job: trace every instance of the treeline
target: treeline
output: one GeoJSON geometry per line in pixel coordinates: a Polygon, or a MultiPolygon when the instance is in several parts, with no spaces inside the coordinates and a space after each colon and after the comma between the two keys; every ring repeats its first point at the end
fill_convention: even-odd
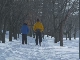
{"type": "Polygon", "coordinates": [[[5,43],[5,37],[6,31],[9,31],[9,41],[12,41],[12,37],[17,40],[18,37],[19,39],[20,29],[20,28],[25,20],[27,21],[30,29],[29,36],[31,36],[35,37],[34,35],[33,28],[32,30],[33,25],[35,22],[37,18],[39,18],[43,24],[45,29],[43,33],[43,37],[44,39],[44,35],[50,36],[55,38],[55,41],[54,42],[56,43],[60,41],[60,46],[63,46],[63,38],[64,34],[66,37],[66,41],[68,37],[71,41],[71,37],[77,38],[76,37],[76,33],[78,32],[79,26],[79,16],[78,18],[79,14],[79,0],[59,0],[61,1],[57,0],[0,0],[0,40],[3,42],[1,43],[5,43]]]}

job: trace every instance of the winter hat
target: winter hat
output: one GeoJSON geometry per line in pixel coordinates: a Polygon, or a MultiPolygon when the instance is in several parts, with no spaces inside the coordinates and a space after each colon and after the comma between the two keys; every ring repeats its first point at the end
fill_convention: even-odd
{"type": "Polygon", "coordinates": [[[37,22],[39,22],[39,19],[37,19],[37,22]]]}

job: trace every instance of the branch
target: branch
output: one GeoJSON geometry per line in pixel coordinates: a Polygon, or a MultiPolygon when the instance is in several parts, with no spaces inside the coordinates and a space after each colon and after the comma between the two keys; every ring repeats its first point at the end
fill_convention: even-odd
{"type": "Polygon", "coordinates": [[[65,23],[65,22],[70,14],[72,9],[73,9],[75,2],[76,1],[74,1],[71,8],[69,9],[65,17],[59,24],[58,28],[56,29],[59,29],[60,25],[64,23],[65,23]]]}

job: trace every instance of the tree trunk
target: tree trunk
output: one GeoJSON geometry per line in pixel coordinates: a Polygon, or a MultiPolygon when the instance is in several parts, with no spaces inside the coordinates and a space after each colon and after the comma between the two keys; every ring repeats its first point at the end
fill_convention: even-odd
{"type": "Polygon", "coordinates": [[[9,41],[12,41],[12,26],[10,24],[9,31],[9,41]]]}
{"type": "Polygon", "coordinates": [[[74,35],[74,39],[76,39],[76,33],[72,34],[74,35]]]}
{"type": "Polygon", "coordinates": [[[67,39],[67,32],[66,34],[66,41],[67,39]]]}
{"type": "Polygon", "coordinates": [[[13,33],[14,39],[18,40],[17,39],[17,26],[14,27],[14,32],[13,33]]]}
{"type": "Polygon", "coordinates": [[[5,39],[6,27],[6,19],[4,22],[4,26],[2,36],[2,43],[5,43],[5,39]]]}
{"type": "Polygon", "coordinates": [[[2,33],[3,21],[3,13],[2,15],[0,11],[0,41],[2,41],[2,33]]]}
{"type": "Polygon", "coordinates": [[[74,39],[76,39],[76,33],[77,31],[75,27],[74,33],[73,36],[74,34],[74,39]]]}
{"type": "Polygon", "coordinates": [[[57,35],[58,35],[56,30],[55,32],[54,39],[55,37],[54,43],[57,43],[58,40],[57,35]]]}
{"type": "Polygon", "coordinates": [[[47,34],[47,38],[48,36],[48,29],[47,27],[47,33],[46,31],[47,34]]]}
{"type": "Polygon", "coordinates": [[[69,32],[69,40],[71,40],[71,29],[69,32]]]}
{"type": "Polygon", "coordinates": [[[0,23],[0,41],[2,41],[2,28],[1,27],[2,25],[0,23]]]}
{"type": "Polygon", "coordinates": [[[59,33],[57,33],[57,42],[61,41],[59,39],[59,33]]]}
{"type": "Polygon", "coordinates": [[[12,15],[10,14],[9,26],[9,41],[12,41],[12,15]]]}
{"type": "Polygon", "coordinates": [[[66,32],[66,41],[67,39],[67,30],[66,32]]]}
{"type": "Polygon", "coordinates": [[[61,22],[60,28],[59,32],[60,30],[60,37],[59,35],[60,41],[60,46],[63,46],[63,27],[62,29],[63,26],[61,22]]]}

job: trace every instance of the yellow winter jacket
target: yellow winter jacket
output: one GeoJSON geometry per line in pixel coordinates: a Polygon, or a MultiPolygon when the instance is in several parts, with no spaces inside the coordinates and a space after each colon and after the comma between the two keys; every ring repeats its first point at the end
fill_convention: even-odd
{"type": "Polygon", "coordinates": [[[44,29],[44,28],[41,22],[36,22],[33,27],[33,30],[36,31],[36,29],[40,29],[41,31],[41,33],[44,29]]]}

